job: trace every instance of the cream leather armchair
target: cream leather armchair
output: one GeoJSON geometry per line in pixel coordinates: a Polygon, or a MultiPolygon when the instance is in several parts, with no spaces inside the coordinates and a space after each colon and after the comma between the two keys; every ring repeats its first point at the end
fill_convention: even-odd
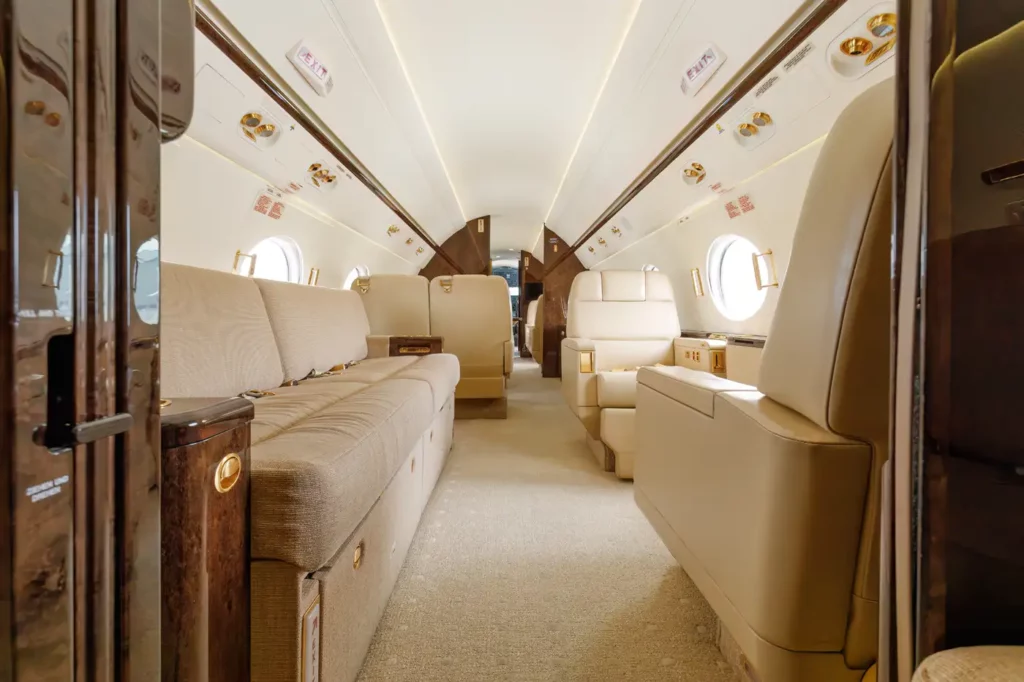
{"type": "Polygon", "coordinates": [[[757,390],[681,368],[639,370],[636,419],[638,443],[634,490],[637,503],[720,617],[725,648],[738,646],[761,682],[858,681],[877,658],[878,622],[880,469],[887,458],[889,366],[889,240],[891,224],[891,147],[893,132],[893,82],[889,80],[866,91],[839,117],[823,146],[808,186],[794,240],[792,255],[761,362],[757,390]]]}
{"type": "Polygon", "coordinates": [[[351,288],[360,294],[370,327],[370,334],[367,338],[368,357],[387,357],[389,353],[389,340],[391,336],[424,336],[430,334],[430,323],[428,281],[425,277],[416,275],[385,274],[356,279],[351,288]]]}
{"type": "Polygon", "coordinates": [[[534,336],[536,332],[536,323],[539,300],[537,299],[529,302],[524,322],[524,346],[532,355],[532,350],[534,342],[534,336]]]}
{"type": "Polygon", "coordinates": [[[635,401],[637,368],[647,365],[675,364],[674,343],[680,329],[671,283],[665,274],[657,272],[607,270],[582,272],[574,279],[569,295],[566,337],[562,342],[562,392],[568,404],[586,428],[588,445],[601,465],[621,478],[633,478],[635,401]]]}
{"type": "Polygon", "coordinates": [[[497,276],[471,275],[435,277],[430,283],[430,329],[432,334],[443,337],[445,352],[456,355],[460,361],[461,375],[455,394],[457,400],[478,399],[505,401],[506,395],[506,382],[513,370],[513,346],[511,301],[506,280],[497,276]]]}

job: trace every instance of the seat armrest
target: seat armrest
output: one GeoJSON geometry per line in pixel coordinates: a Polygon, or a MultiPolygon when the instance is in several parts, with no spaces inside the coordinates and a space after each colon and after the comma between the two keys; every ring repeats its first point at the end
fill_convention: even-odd
{"type": "Polygon", "coordinates": [[[561,384],[563,395],[569,405],[578,416],[580,407],[597,407],[598,401],[595,343],[590,339],[566,338],[562,340],[561,366],[562,382],[561,384]]]}
{"type": "Polygon", "coordinates": [[[368,335],[366,338],[368,351],[367,356],[368,359],[377,358],[385,358],[389,356],[390,350],[390,335],[368,335]]]}
{"type": "Polygon", "coordinates": [[[567,349],[577,351],[595,351],[595,345],[594,340],[578,338],[564,338],[562,341],[563,350],[567,349]]]}
{"type": "Polygon", "coordinates": [[[659,367],[641,367],[637,374],[637,385],[649,388],[710,417],[714,416],[714,402],[716,394],[728,391],[756,391],[756,387],[725,379],[706,372],[680,367],[657,366],[659,367]]]}
{"type": "Polygon", "coordinates": [[[514,359],[513,350],[513,342],[510,340],[504,342],[504,376],[509,377],[513,370],[514,359]]]}

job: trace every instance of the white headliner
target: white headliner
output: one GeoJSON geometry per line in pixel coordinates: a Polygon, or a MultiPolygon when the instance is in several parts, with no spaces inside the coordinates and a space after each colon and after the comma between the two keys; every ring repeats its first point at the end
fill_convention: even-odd
{"type": "Polygon", "coordinates": [[[553,202],[640,0],[520,0],[508,3],[486,3],[475,0],[378,0],[378,7],[389,30],[466,217],[492,215],[492,249],[528,248],[533,242],[553,202]]]}

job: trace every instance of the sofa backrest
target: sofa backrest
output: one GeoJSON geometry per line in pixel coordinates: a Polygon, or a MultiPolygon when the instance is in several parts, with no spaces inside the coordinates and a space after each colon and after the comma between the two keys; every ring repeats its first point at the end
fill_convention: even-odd
{"type": "Polygon", "coordinates": [[[256,279],[256,283],[261,293],[280,353],[285,381],[302,379],[313,371],[322,372],[337,366],[364,359],[367,355],[367,336],[371,329],[359,295],[355,292],[276,281],[256,279]]]}
{"type": "Polygon", "coordinates": [[[230,397],[251,389],[271,389],[281,385],[284,375],[276,341],[260,290],[255,281],[234,274],[168,263],[161,263],[161,396],[169,398],[204,397],[230,397]]]}

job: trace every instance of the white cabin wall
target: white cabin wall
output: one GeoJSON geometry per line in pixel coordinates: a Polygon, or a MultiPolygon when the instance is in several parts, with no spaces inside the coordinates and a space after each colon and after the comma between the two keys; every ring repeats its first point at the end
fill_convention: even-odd
{"type": "Polygon", "coordinates": [[[793,238],[809,179],[823,142],[823,137],[693,212],[681,222],[676,220],[594,266],[594,270],[616,269],[633,270],[651,263],[671,278],[682,329],[756,335],[768,335],[778,298],[779,288],[768,288],[764,305],[752,317],[742,321],[731,321],[720,313],[713,302],[708,281],[707,254],[714,240],[721,235],[733,234],[746,238],[762,251],[772,249],[781,288],[789,263],[793,238]],[[755,207],[753,211],[729,219],[725,206],[730,201],[736,202],[741,195],[749,195],[755,207]],[[693,267],[699,267],[706,296],[698,298],[694,294],[690,272],[693,267]]]}
{"type": "Polygon", "coordinates": [[[273,219],[251,210],[256,198],[270,183],[188,137],[162,147],[161,170],[162,243],[161,260],[211,269],[230,271],[236,250],[247,251],[267,237],[287,237],[295,241],[301,250],[303,263],[303,283],[311,267],[320,267],[319,286],[341,287],[348,272],[358,265],[366,266],[371,273],[415,273],[418,268],[344,225],[316,214],[290,197],[285,197],[286,207],[280,219],[273,219]]]}

